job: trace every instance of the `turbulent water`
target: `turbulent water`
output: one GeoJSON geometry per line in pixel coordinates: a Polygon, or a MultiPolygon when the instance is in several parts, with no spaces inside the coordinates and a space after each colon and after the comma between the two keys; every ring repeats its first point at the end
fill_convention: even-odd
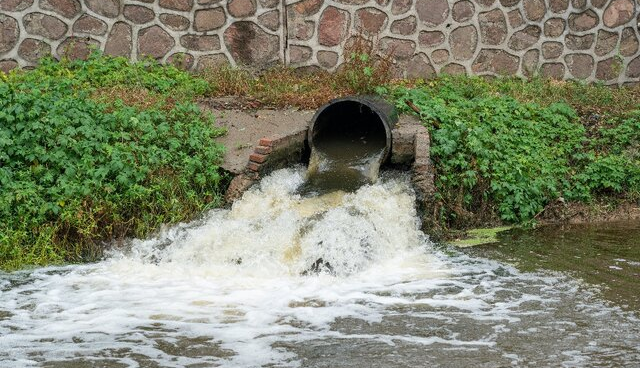
{"type": "Polygon", "coordinates": [[[413,195],[406,178],[385,177],[352,193],[337,192],[305,199],[296,193],[305,178],[303,169],[277,171],[248,193],[229,210],[214,210],[202,220],[162,231],[155,239],[133,241],[126,251],[115,252],[101,263],[0,274],[0,367],[212,367],[493,367],[514,366],[619,367],[640,365],[640,323],[634,314],[603,302],[598,292],[563,274],[523,273],[498,262],[468,256],[435,246],[419,231],[413,195]]]}

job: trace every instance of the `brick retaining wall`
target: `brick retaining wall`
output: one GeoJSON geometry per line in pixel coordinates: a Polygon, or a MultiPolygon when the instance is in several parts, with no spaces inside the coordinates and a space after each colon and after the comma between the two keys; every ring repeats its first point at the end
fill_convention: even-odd
{"type": "Polygon", "coordinates": [[[226,62],[264,67],[278,62],[294,66],[315,66],[333,70],[343,61],[342,49],[350,36],[360,32],[377,36],[377,47],[383,51],[394,50],[395,59],[394,72],[399,76],[428,78],[438,73],[492,75],[548,76],[559,79],[577,79],[615,84],[634,83],[640,79],[640,62],[637,0],[332,0],[0,0],[0,70],[7,71],[18,66],[32,66],[44,55],[86,57],[92,44],[109,54],[123,56],[136,60],[147,55],[165,62],[175,62],[194,70],[226,62]]]}

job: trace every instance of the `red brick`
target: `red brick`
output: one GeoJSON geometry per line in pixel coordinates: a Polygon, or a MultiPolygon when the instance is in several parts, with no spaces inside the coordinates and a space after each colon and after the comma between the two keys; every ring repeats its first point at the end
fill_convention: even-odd
{"type": "Polygon", "coordinates": [[[266,161],[267,157],[268,156],[260,154],[254,153],[252,154],[251,154],[249,158],[251,162],[252,161],[258,163],[262,163],[266,161]]]}
{"type": "Polygon", "coordinates": [[[267,146],[259,146],[255,148],[255,153],[263,155],[266,155],[272,152],[272,148],[267,146]]]}
{"type": "Polygon", "coordinates": [[[273,145],[273,143],[271,139],[267,138],[261,138],[259,142],[259,146],[263,146],[272,147],[273,145]]]}
{"type": "Polygon", "coordinates": [[[253,162],[249,162],[247,165],[247,169],[251,171],[256,172],[260,171],[261,165],[257,163],[253,162]]]}

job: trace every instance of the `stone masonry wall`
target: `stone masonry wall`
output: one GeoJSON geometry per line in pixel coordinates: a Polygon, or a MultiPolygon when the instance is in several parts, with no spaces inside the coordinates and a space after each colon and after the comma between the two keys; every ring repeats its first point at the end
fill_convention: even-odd
{"type": "Polygon", "coordinates": [[[546,76],[558,79],[576,79],[614,84],[636,83],[640,80],[639,23],[637,0],[280,0],[0,0],[0,70],[32,66],[44,55],[86,57],[92,44],[109,54],[128,57],[136,61],[146,55],[164,62],[173,62],[194,70],[226,62],[261,67],[279,63],[302,67],[319,67],[334,71],[343,61],[342,49],[353,34],[363,33],[374,37],[378,50],[395,55],[394,72],[399,76],[428,78],[436,73],[490,75],[546,76]]]}

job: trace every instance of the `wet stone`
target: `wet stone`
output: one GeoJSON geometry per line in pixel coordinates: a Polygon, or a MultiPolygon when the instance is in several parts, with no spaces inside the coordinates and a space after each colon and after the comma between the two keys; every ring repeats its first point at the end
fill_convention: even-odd
{"type": "Polygon", "coordinates": [[[630,78],[639,78],[640,76],[640,56],[639,56],[635,58],[628,64],[626,71],[626,76],[630,78]]]}
{"type": "Polygon", "coordinates": [[[492,73],[502,75],[512,75],[517,72],[520,60],[517,56],[509,54],[509,53],[503,50],[489,49],[482,49],[475,60],[472,65],[472,71],[475,73],[492,73]]]}
{"type": "Polygon", "coordinates": [[[522,74],[528,77],[534,76],[536,74],[539,61],[540,57],[540,53],[539,50],[533,49],[527,51],[524,55],[522,61],[522,74]]]}
{"type": "Polygon", "coordinates": [[[551,37],[553,38],[561,36],[564,32],[565,27],[565,23],[564,19],[560,18],[549,18],[544,24],[544,33],[546,37],[551,37]]]}
{"type": "Polygon", "coordinates": [[[260,0],[259,2],[262,8],[270,9],[275,7],[280,4],[280,0],[260,0]]]}
{"type": "Polygon", "coordinates": [[[159,18],[162,23],[170,29],[175,31],[179,31],[186,30],[190,26],[190,22],[188,18],[179,15],[164,13],[160,14],[159,18]]]}
{"type": "Polygon", "coordinates": [[[237,18],[242,18],[251,16],[255,14],[257,9],[257,5],[255,0],[230,0],[227,6],[230,15],[237,18]]]}
{"type": "Polygon", "coordinates": [[[78,19],[73,25],[73,31],[77,33],[87,33],[95,35],[102,35],[106,34],[108,28],[105,22],[97,18],[87,14],[85,14],[78,19]]]}
{"type": "Polygon", "coordinates": [[[639,46],[638,39],[635,32],[633,28],[627,27],[622,31],[620,43],[619,50],[620,55],[627,57],[635,55],[638,51],[639,46]]]}
{"type": "Polygon", "coordinates": [[[378,47],[383,54],[392,53],[393,58],[397,60],[402,60],[410,58],[414,53],[416,48],[416,44],[410,40],[397,39],[388,37],[380,39],[378,47]]]}
{"type": "Polygon", "coordinates": [[[586,79],[590,77],[593,71],[594,67],[594,60],[592,56],[587,54],[572,54],[565,56],[565,62],[567,66],[569,72],[574,78],[581,79],[586,79]]]}
{"type": "Polygon", "coordinates": [[[549,8],[555,13],[564,13],[568,8],[569,4],[569,0],[549,0],[549,8]]]}
{"type": "Polygon", "coordinates": [[[27,33],[44,37],[53,40],[61,39],[67,32],[67,25],[62,21],[55,17],[40,13],[30,13],[24,16],[23,21],[24,26],[27,33]]]}
{"type": "Polygon", "coordinates": [[[466,68],[462,65],[455,63],[450,63],[443,67],[440,71],[440,73],[450,75],[464,75],[468,72],[466,72],[466,68]]]}
{"type": "Polygon", "coordinates": [[[449,51],[445,49],[437,49],[439,50],[434,50],[431,55],[431,59],[434,63],[439,65],[447,62],[449,58],[449,51]]]}
{"type": "Polygon", "coordinates": [[[473,4],[467,0],[462,0],[464,1],[459,1],[454,4],[452,8],[452,17],[455,21],[460,22],[464,22],[471,19],[475,13],[475,9],[473,4]]]}
{"type": "Polygon", "coordinates": [[[67,18],[72,18],[79,14],[81,10],[81,6],[79,0],[39,0],[40,7],[44,10],[48,10],[53,11],[67,18]]]}
{"type": "Polygon", "coordinates": [[[583,9],[585,8],[587,4],[587,0],[572,0],[571,2],[573,7],[576,9],[583,9]]]}
{"type": "Polygon", "coordinates": [[[573,13],[569,16],[568,23],[571,30],[579,32],[590,30],[598,25],[599,21],[598,15],[592,10],[588,10],[581,13],[573,13]]]}
{"type": "Polygon", "coordinates": [[[87,37],[69,37],[59,45],[57,49],[57,54],[68,58],[73,60],[75,59],[86,60],[91,53],[92,48],[99,48],[100,44],[98,41],[87,37]]]}
{"type": "Polygon", "coordinates": [[[544,58],[545,59],[549,60],[550,59],[555,59],[561,56],[563,52],[564,48],[563,44],[559,42],[544,42],[542,45],[542,54],[544,58]]]}
{"type": "Polygon", "coordinates": [[[155,18],[155,14],[153,10],[143,6],[135,5],[125,5],[123,13],[125,18],[131,21],[136,24],[144,24],[153,21],[155,18]]]}
{"type": "Polygon", "coordinates": [[[516,5],[521,1],[519,0],[500,0],[500,4],[505,7],[511,7],[516,5]]]}
{"type": "Polygon", "coordinates": [[[402,35],[411,35],[416,31],[417,27],[417,18],[413,16],[407,17],[393,22],[390,29],[392,33],[402,35]]]}
{"type": "Polygon", "coordinates": [[[443,43],[445,39],[445,37],[443,33],[439,31],[423,31],[419,33],[418,40],[420,47],[431,47],[439,45],[443,43]]]}
{"type": "Polygon", "coordinates": [[[19,64],[14,60],[11,59],[7,60],[0,60],[0,71],[4,72],[5,73],[9,73],[10,71],[19,67],[19,64]]]}
{"type": "Polygon", "coordinates": [[[84,0],[87,7],[92,11],[99,15],[110,18],[116,18],[120,13],[120,4],[119,0],[84,0]]]}
{"type": "Polygon", "coordinates": [[[304,0],[294,4],[287,7],[289,11],[290,8],[296,13],[303,17],[307,17],[311,15],[316,14],[321,8],[324,1],[322,0],[304,0]]]}
{"type": "Polygon", "coordinates": [[[507,36],[507,26],[503,11],[496,9],[491,11],[482,13],[478,16],[478,19],[482,43],[488,45],[498,45],[504,42],[507,36]]]}
{"type": "Polygon", "coordinates": [[[213,51],[221,49],[220,38],[216,35],[200,35],[188,34],[180,37],[180,44],[184,47],[189,50],[196,51],[213,51]]]}
{"type": "Polygon", "coordinates": [[[585,50],[590,49],[594,42],[595,37],[594,34],[589,34],[581,36],[576,35],[572,34],[565,35],[565,44],[568,49],[575,50],[585,50]]]}
{"type": "Polygon", "coordinates": [[[413,56],[407,63],[405,67],[406,71],[405,77],[415,79],[415,78],[430,79],[436,75],[436,71],[431,64],[425,54],[420,53],[413,56]]]}
{"type": "Polygon", "coordinates": [[[320,18],[319,24],[318,39],[320,45],[327,46],[335,46],[341,43],[346,38],[348,31],[350,21],[348,13],[333,6],[328,6],[323,12],[320,18]]]}
{"type": "Polygon", "coordinates": [[[14,18],[7,16],[3,14],[0,14],[0,53],[8,52],[15,47],[18,42],[20,33],[18,22],[14,18]]]}
{"type": "Polygon", "coordinates": [[[289,47],[289,61],[294,64],[298,63],[302,63],[308,61],[311,57],[312,53],[312,49],[310,47],[304,46],[293,45],[289,47]]]}
{"type": "Polygon", "coordinates": [[[396,15],[403,14],[410,10],[413,4],[413,0],[393,0],[392,6],[391,9],[392,14],[396,15]]]}
{"type": "Polygon", "coordinates": [[[225,54],[219,53],[213,54],[208,55],[200,56],[196,68],[197,71],[201,71],[206,69],[217,68],[226,65],[230,64],[228,57],[225,54]]]}
{"type": "Polygon", "coordinates": [[[565,70],[565,66],[561,63],[544,63],[541,68],[540,73],[543,77],[551,78],[552,79],[561,80],[564,78],[565,70]]]}
{"type": "Polygon", "coordinates": [[[332,0],[346,5],[363,5],[368,2],[370,1],[368,0],[332,0]]]}
{"type": "Polygon", "coordinates": [[[630,21],[634,14],[634,5],[632,0],[612,0],[609,4],[605,10],[603,14],[603,21],[606,26],[610,28],[614,28],[630,21]]]}
{"type": "Polygon", "coordinates": [[[478,4],[479,4],[484,7],[487,8],[491,7],[495,2],[495,0],[473,0],[478,4]]]}
{"type": "Polygon", "coordinates": [[[104,52],[109,55],[114,56],[130,57],[132,50],[132,31],[131,26],[123,22],[118,22],[114,24],[106,42],[104,52]]]}
{"type": "Polygon", "coordinates": [[[515,9],[508,12],[507,15],[509,21],[509,25],[514,29],[519,27],[525,23],[525,21],[520,11],[521,10],[515,9]]]}
{"type": "Polygon", "coordinates": [[[15,11],[13,12],[21,11],[29,7],[33,4],[34,0],[4,0],[0,1],[0,10],[5,11],[15,11]]]}
{"type": "Polygon", "coordinates": [[[277,9],[263,14],[258,17],[258,23],[264,27],[272,31],[275,31],[280,28],[280,13],[277,9]]]}
{"type": "Polygon", "coordinates": [[[18,55],[24,59],[33,63],[37,63],[40,58],[51,55],[51,46],[47,43],[43,41],[30,38],[26,38],[20,45],[18,49],[18,55]]]}
{"type": "Polygon", "coordinates": [[[279,37],[264,32],[256,23],[245,21],[242,21],[234,23],[225,30],[224,35],[224,41],[226,46],[234,60],[238,63],[247,65],[254,64],[265,65],[270,62],[278,59],[278,55],[280,47],[279,37]]]}
{"type": "Polygon", "coordinates": [[[541,29],[537,26],[529,25],[522,30],[515,32],[512,36],[509,41],[509,47],[514,50],[523,50],[532,46],[537,43],[540,37],[541,33],[541,29]]]}
{"type": "Polygon", "coordinates": [[[597,39],[595,47],[595,54],[599,56],[603,56],[609,53],[614,50],[618,42],[619,34],[616,32],[611,32],[604,30],[599,30],[597,35],[597,39]]]}
{"type": "Polygon", "coordinates": [[[159,4],[162,8],[180,11],[189,11],[192,9],[193,5],[193,0],[159,0],[159,4]]]}
{"type": "Polygon", "coordinates": [[[356,27],[366,33],[371,34],[376,34],[382,31],[387,21],[387,15],[383,12],[375,8],[366,8],[360,9],[356,12],[356,27]]]}
{"type": "Polygon", "coordinates": [[[621,59],[614,57],[598,62],[596,70],[596,78],[602,81],[606,81],[618,78],[622,69],[622,64],[621,59]]]}
{"type": "Polygon", "coordinates": [[[318,64],[324,68],[330,69],[336,66],[338,61],[338,55],[336,52],[330,51],[325,51],[321,50],[317,52],[317,58],[318,64]]]}
{"type": "Polygon", "coordinates": [[[180,69],[185,70],[192,70],[195,60],[194,56],[188,53],[184,53],[180,52],[181,53],[175,53],[171,55],[167,58],[167,62],[172,65],[180,69]]]}
{"type": "Polygon", "coordinates": [[[546,6],[544,0],[524,0],[524,9],[526,18],[531,21],[539,21],[545,16],[546,12],[546,6]]]}
{"type": "Polygon", "coordinates": [[[305,41],[311,39],[314,34],[315,27],[315,23],[312,21],[307,21],[299,23],[289,25],[288,32],[289,38],[297,40],[305,41]]]}
{"type": "Polygon", "coordinates": [[[474,26],[469,25],[457,28],[450,33],[449,42],[452,58],[455,60],[460,61],[468,60],[472,58],[475,52],[478,42],[478,37],[477,32],[474,26]]]}
{"type": "Polygon", "coordinates": [[[158,59],[162,58],[176,45],[172,36],[159,26],[155,25],[141,30],[138,34],[138,55],[141,56],[146,55],[158,59]]]}
{"type": "Polygon", "coordinates": [[[196,11],[194,17],[194,30],[198,32],[202,32],[209,31],[220,28],[226,23],[226,16],[223,7],[216,7],[218,8],[200,10],[196,11]]]}
{"type": "Polygon", "coordinates": [[[449,13],[449,4],[447,0],[421,0],[416,3],[415,8],[418,14],[420,21],[429,26],[436,26],[442,24],[446,19],[449,13]]]}

